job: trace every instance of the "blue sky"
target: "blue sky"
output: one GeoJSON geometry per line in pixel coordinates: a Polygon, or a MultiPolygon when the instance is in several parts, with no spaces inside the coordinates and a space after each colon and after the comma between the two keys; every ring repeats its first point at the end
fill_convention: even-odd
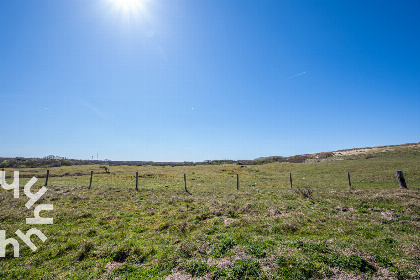
{"type": "Polygon", "coordinates": [[[252,159],[263,156],[304,154],[348,148],[420,142],[420,1],[398,1],[200,0],[142,0],[124,5],[120,0],[2,0],[0,4],[0,98],[2,129],[0,157],[41,157],[52,154],[72,158],[88,159],[99,154],[99,159],[170,161],[197,161],[217,159],[252,159]]]}

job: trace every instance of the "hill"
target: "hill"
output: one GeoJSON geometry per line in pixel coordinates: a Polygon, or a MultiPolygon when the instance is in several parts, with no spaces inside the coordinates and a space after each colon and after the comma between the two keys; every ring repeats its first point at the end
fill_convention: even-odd
{"type": "MultiPolygon", "coordinates": [[[[11,190],[0,189],[0,229],[5,231],[6,238],[14,238],[20,242],[20,258],[14,258],[11,244],[7,248],[5,258],[0,258],[0,279],[239,279],[420,279],[420,261],[420,157],[419,144],[404,145],[335,151],[327,157],[312,155],[299,163],[267,160],[265,164],[246,165],[238,164],[179,166],[127,165],[109,166],[109,174],[98,164],[49,167],[50,176],[46,192],[38,203],[55,205],[53,211],[41,211],[41,217],[53,217],[54,224],[38,225],[26,225],[26,218],[33,217],[33,209],[27,209],[24,186],[32,176],[45,177],[47,167],[20,168],[20,199],[15,199],[11,190]],[[36,226],[48,239],[44,242],[33,236],[32,241],[38,248],[34,253],[15,233],[18,228],[24,233],[36,226]],[[409,189],[399,189],[395,171],[403,170],[409,189]],[[347,171],[351,174],[352,190],[348,185],[347,171]],[[188,194],[185,190],[184,174],[186,174],[188,194]],[[138,171],[138,191],[134,190],[138,171]],[[91,189],[89,187],[91,170],[93,174],[91,189]],[[293,179],[293,188],[290,188],[290,172],[293,179]]],[[[31,191],[35,192],[45,184],[45,179],[39,179],[31,191]]],[[[10,179],[13,168],[6,168],[7,183],[10,179]]]]}

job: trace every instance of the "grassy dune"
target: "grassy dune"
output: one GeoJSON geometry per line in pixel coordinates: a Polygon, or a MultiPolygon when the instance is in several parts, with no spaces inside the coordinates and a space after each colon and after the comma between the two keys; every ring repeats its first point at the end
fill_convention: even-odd
{"type": "MultiPolygon", "coordinates": [[[[30,177],[45,175],[46,168],[20,169],[21,199],[14,199],[12,191],[0,190],[0,230],[6,230],[6,237],[16,238],[20,243],[20,258],[14,258],[11,245],[7,247],[6,258],[0,258],[0,279],[188,279],[192,278],[217,279],[418,279],[420,267],[420,151],[419,145],[407,145],[357,152],[337,152],[329,158],[309,163],[272,163],[260,165],[217,165],[184,167],[130,166],[110,166],[110,174],[104,173],[104,169],[94,165],[51,168],[47,192],[38,203],[54,204],[54,210],[41,212],[41,217],[54,217],[54,224],[36,226],[49,238],[43,243],[34,235],[32,240],[39,248],[34,253],[13,233],[18,229],[25,232],[34,226],[25,224],[25,218],[33,216],[33,208],[27,210],[23,187],[30,177]],[[398,189],[395,170],[403,169],[409,189],[398,189]],[[139,171],[139,192],[135,191],[135,171],[139,171]],[[184,190],[183,173],[187,174],[189,195],[184,190]],[[353,190],[348,190],[347,171],[351,173],[353,190]],[[294,191],[289,187],[289,171],[293,174],[294,191]],[[94,173],[92,189],[88,188],[91,169],[94,173]],[[240,189],[236,191],[236,173],[240,179],[240,189]]],[[[45,179],[40,178],[31,192],[42,186],[45,179]]]]}

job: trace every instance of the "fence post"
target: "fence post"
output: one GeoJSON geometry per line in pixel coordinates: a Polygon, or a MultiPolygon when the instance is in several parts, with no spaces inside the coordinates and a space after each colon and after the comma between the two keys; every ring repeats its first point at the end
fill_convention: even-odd
{"type": "Polygon", "coordinates": [[[236,188],[239,192],[239,174],[236,174],[236,188]]]}
{"type": "Polygon", "coordinates": [[[91,175],[90,180],[89,189],[91,189],[92,182],[93,172],[94,171],[91,171],[91,175]]]}
{"type": "Polygon", "coordinates": [[[349,190],[352,190],[351,181],[350,177],[350,173],[348,171],[347,173],[349,186],[349,190]]]}
{"type": "Polygon", "coordinates": [[[239,174],[237,174],[237,190],[239,190],[239,174]]]}
{"type": "Polygon", "coordinates": [[[46,179],[45,186],[47,186],[48,182],[49,174],[49,170],[47,170],[46,179]]]}
{"type": "Polygon", "coordinates": [[[292,181],[292,176],[291,172],[289,173],[290,179],[290,188],[292,189],[293,188],[292,181]]]}
{"type": "Polygon", "coordinates": [[[397,174],[397,178],[399,183],[400,188],[407,188],[406,182],[404,178],[402,170],[399,170],[395,173],[397,174]]]}
{"type": "Polygon", "coordinates": [[[136,172],[136,191],[138,191],[138,172],[136,172]]]}
{"type": "Polygon", "coordinates": [[[185,190],[187,193],[191,195],[191,194],[187,189],[187,183],[186,178],[186,174],[184,174],[184,180],[185,190]]]}

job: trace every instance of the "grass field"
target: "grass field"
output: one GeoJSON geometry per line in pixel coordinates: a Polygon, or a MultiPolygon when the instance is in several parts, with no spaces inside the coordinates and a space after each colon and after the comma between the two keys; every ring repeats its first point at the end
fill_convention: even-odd
{"type": "MultiPolygon", "coordinates": [[[[338,154],[329,159],[310,163],[272,163],[260,165],[204,165],[184,167],[130,166],[111,166],[109,175],[100,166],[92,165],[51,168],[47,192],[37,203],[54,204],[54,210],[41,212],[41,217],[54,217],[54,225],[36,225],[48,238],[43,244],[35,235],[32,240],[39,248],[34,253],[13,233],[18,229],[24,232],[35,226],[25,224],[25,218],[33,216],[33,209],[27,210],[23,187],[32,175],[39,178],[32,192],[44,185],[46,168],[20,169],[20,199],[13,199],[13,191],[0,190],[0,230],[6,230],[6,238],[12,237],[20,241],[20,258],[14,258],[12,246],[7,246],[6,258],[0,258],[0,279],[188,279],[192,278],[215,279],[420,279],[420,149],[418,144],[362,152],[338,154]],[[409,189],[399,189],[395,172],[402,169],[409,189]],[[139,191],[135,191],[135,171],[139,171],[139,191]],[[187,175],[189,195],[184,190],[183,174],[187,175]],[[353,190],[348,189],[347,172],[351,174],[353,190]],[[91,169],[94,173],[92,188],[88,189],[91,169]],[[289,171],[293,176],[294,191],[290,189],[289,171]],[[236,173],[240,179],[240,189],[236,191],[236,173]]],[[[6,169],[9,179],[13,169],[6,169]]]]}

